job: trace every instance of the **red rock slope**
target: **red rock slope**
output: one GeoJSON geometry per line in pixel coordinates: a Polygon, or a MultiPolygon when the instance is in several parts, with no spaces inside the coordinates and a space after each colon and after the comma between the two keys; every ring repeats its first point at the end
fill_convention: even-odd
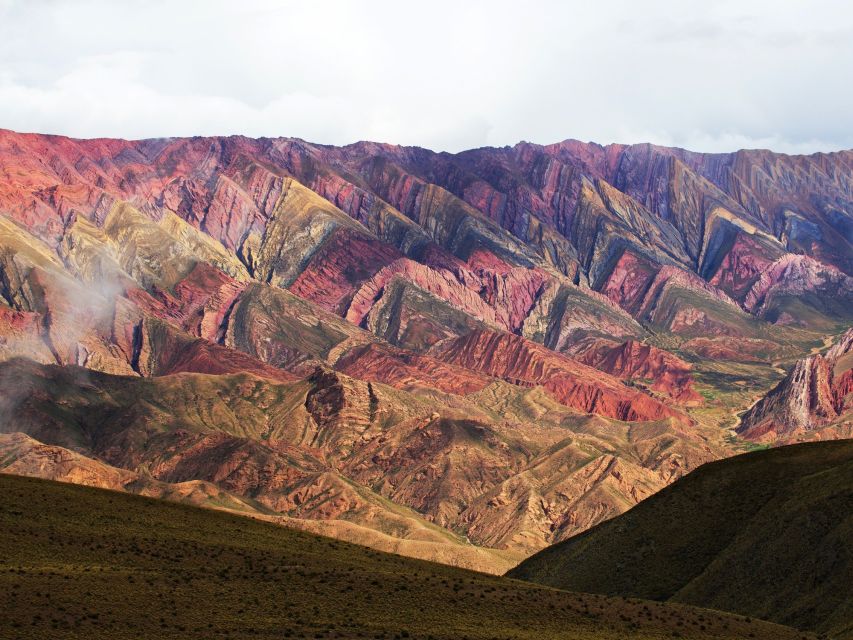
{"type": "Polygon", "coordinates": [[[815,354],[798,361],[782,381],[743,415],[737,430],[742,437],[758,441],[779,441],[788,442],[806,439],[844,438],[853,436],[853,345],[853,328],[840,337],[824,355],[815,354]]]}

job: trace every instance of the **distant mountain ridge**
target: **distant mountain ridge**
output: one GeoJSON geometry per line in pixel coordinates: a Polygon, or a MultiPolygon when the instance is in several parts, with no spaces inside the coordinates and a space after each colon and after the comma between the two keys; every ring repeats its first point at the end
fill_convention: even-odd
{"type": "MultiPolygon", "coordinates": [[[[10,381],[0,397],[0,432],[34,437],[34,449],[6,443],[18,453],[57,446],[89,472],[121,468],[182,499],[188,496],[155,483],[198,482],[285,518],[302,518],[314,527],[424,554],[418,535],[454,548],[455,557],[521,557],[617,515],[703,463],[742,451],[750,440],[788,441],[734,429],[737,416],[769,392],[800,359],[817,352],[853,324],[853,153],[794,156],[748,151],[731,154],[698,154],[648,145],[527,144],[451,154],[369,142],[334,148],[286,138],[209,137],[148,140],[80,140],[2,130],[0,134],[0,374],[10,381]],[[249,415],[239,429],[234,414],[249,415]]],[[[851,388],[839,384],[831,427],[813,420],[791,438],[845,434],[851,388]]],[[[61,473],[19,463],[34,475],[61,473]]]]}

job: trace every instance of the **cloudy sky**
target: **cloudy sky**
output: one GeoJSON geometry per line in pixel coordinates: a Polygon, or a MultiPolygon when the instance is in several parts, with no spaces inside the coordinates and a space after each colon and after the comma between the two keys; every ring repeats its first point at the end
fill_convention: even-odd
{"type": "Polygon", "coordinates": [[[0,0],[0,128],[87,137],[110,136],[128,138],[239,133],[254,136],[294,136],[321,143],[342,144],[364,139],[417,145],[448,151],[527,140],[543,144],[569,138],[602,142],[652,142],[712,152],[759,146],[793,153],[853,147],[853,4],[846,0],[772,1],[599,0],[582,2],[441,0],[425,2],[346,0],[157,2],[0,0]]]}

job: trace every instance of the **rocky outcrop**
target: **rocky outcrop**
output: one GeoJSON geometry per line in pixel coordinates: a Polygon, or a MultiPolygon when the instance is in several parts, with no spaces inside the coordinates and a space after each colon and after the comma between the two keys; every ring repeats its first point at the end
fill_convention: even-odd
{"type": "MultiPolygon", "coordinates": [[[[759,441],[781,442],[799,434],[816,431],[838,417],[832,386],[831,368],[824,357],[818,355],[813,356],[797,361],[791,370],[781,382],[744,414],[737,429],[738,433],[747,439],[759,441]]],[[[847,429],[852,428],[853,424],[847,424],[847,429]]]]}
{"type": "Polygon", "coordinates": [[[579,356],[578,360],[620,378],[634,381],[662,394],[669,396],[679,403],[694,406],[702,403],[702,397],[694,390],[690,364],[668,352],[653,346],[630,340],[620,345],[612,347],[605,344],[598,348],[588,349],[579,356]]]}
{"type": "Polygon", "coordinates": [[[443,361],[487,374],[517,385],[541,385],[561,404],[579,411],[627,421],[656,420],[666,418],[685,419],[683,415],[648,395],[631,390],[610,376],[518,336],[485,331],[479,331],[437,346],[430,353],[443,361]]]}
{"type": "Polygon", "coordinates": [[[812,438],[849,437],[853,434],[853,420],[849,395],[852,389],[853,370],[853,328],[841,336],[825,355],[815,354],[798,361],[781,382],[742,416],[737,432],[749,440],[781,442],[812,438]]]}

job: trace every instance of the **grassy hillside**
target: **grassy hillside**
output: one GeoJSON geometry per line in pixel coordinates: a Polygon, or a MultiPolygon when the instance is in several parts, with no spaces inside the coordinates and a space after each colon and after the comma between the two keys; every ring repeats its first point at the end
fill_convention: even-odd
{"type": "Polygon", "coordinates": [[[796,445],[751,453],[706,465],[627,512],[584,533],[538,553],[510,572],[511,576],[571,590],[684,602],[751,615],[843,638],[853,638],[853,478],[853,440],[796,445]]]}
{"type": "Polygon", "coordinates": [[[432,638],[437,639],[536,638],[798,638],[802,635],[780,626],[686,606],[573,594],[507,579],[391,555],[233,515],[104,490],[0,474],[0,605],[0,638],[432,638]]]}

